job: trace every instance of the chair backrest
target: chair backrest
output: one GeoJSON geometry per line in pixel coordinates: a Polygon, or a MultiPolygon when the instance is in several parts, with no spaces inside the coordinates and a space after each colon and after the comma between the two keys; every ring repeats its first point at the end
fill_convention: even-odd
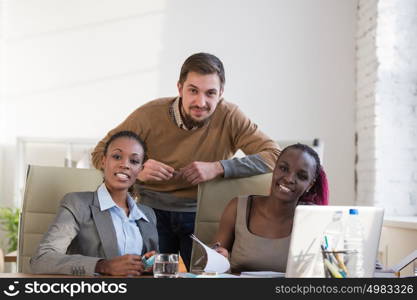
{"type": "Polygon", "coordinates": [[[4,271],[4,254],[2,249],[0,247],[0,273],[3,273],[4,271]]]}
{"type": "MultiPolygon", "coordinates": [[[[240,195],[247,195],[252,194],[265,195],[269,195],[272,177],[272,173],[249,177],[232,179],[218,179],[202,183],[198,186],[197,209],[194,234],[203,242],[207,244],[212,242],[215,234],[218,228],[220,219],[224,209],[228,202],[233,198],[240,195]]],[[[199,247],[194,241],[192,250],[191,267],[193,270],[195,262],[202,253],[199,247]]]]}
{"type": "Polygon", "coordinates": [[[58,167],[29,166],[25,189],[22,211],[19,226],[18,253],[17,262],[18,272],[31,273],[29,265],[29,260],[36,250],[43,235],[47,231],[57,212],[60,201],[64,195],[70,192],[85,191],[95,191],[102,181],[102,175],[100,171],[93,169],[82,169],[58,167]]]}
{"type": "MultiPolygon", "coordinates": [[[[290,145],[300,143],[305,144],[309,146],[318,153],[321,163],[323,166],[324,154],[324,143],[321,139],[317,138],[315,138],[311,140],[277,140],[276,143],[280,146],[281,150],[290,145]]],[[[234,157],[240,158],[245,156],[245,154],[240,150],[239,150],[235,153],[234,157]]]]}

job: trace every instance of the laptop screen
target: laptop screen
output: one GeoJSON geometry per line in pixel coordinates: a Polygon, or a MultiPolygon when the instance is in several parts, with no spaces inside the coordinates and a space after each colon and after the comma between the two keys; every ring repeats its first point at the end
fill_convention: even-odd
{"type": "Polygon", "coordinates": [[[373,277],[378,249],[379,242],[383,220],[383,208],[354,206],[321,206],[299,205],[296,209],[294,219],[286,271],[286,277],[293,277],[297,278],[304,277],[325,277],[322,252],[321,247],[323,243],[323,234],[326,228],[331,221],[336,211],[342,211],[341,221],[345,224],[349,213],[349,209],[354,208],[358,210],[360,220],[364,230],[363,249],[364,273],[365,277],[373,277]]]}

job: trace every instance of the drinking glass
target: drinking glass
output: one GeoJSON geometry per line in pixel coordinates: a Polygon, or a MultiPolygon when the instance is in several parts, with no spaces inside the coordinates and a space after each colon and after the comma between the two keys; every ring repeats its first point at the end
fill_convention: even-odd
{"type": "Polygon", "coordinates": [[[153,268],[154,278],[177,278],[178,276],[179,258],[178,254],[175,254],[163,253],[161,254],[156,254],[153,268]]]}

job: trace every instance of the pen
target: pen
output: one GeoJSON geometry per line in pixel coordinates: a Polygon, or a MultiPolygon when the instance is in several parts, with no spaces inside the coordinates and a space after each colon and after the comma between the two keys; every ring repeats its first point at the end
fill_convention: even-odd
{"type": "Polygon", "coordinates": [[[347,276],[347,269],[342,260],[340,257],[339,253],[335,252],[329,252],[330,262],[337,268],[339,273],[341,274],[343,278],[346,278],[347,276]]]}
{"type": "Polygon", "coordinates": [[[334,253],[336,259],[340,267],[345,273],[346,274],[348,273],[347,269],[342,259],[341,258],[339,253],[334,253]]]}
{"type": "Polygon", "coordinates": [[[333,278],[343,278],[342,274],[340,274],[337,267],[333,264],[326,258],[325,260],[324,258],[324,263],[327,268],[331,274],[333,278]]]}
{"type": "Polygon", "coordinates": [[[325,244],[324,249],[326,249],[327,250],[329,246],[328,243],[328,241],[327,236],[324,236],[325,244]]]}
{"type": "Polygon", "coordinates": [[[323,244],[320,245],[320,246],[322,250],[322,255],[323,253],[324,258],[326,258],[330,260],[330,258],[328,252],[323,244]]]}
{"type": "Polygon", "coordinates": [[[336,258],[335,255],[336,253],[332,251],[333,252],[329,252],[329,259],[331,263],[335,264],[339,264],[339,262],[336,258]]]}
{"type": "Polygon", "coordinates": [[[336,255],[339,253],[332,252],[330,253],[329,254],[331,264],[335,266],[343,278],[346,278],[347,276],[347,271],[345,266],[341,260],[339,259],[341,258],[337,259],[336,255]]]}

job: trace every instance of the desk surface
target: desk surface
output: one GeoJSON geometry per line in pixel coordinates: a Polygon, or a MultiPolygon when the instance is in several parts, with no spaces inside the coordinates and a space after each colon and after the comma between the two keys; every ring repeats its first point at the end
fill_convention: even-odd
{"type": "Polygon", "coordinates": [[[0,273],[0,278],[153,278],[153,275],[130,276],[101,276],[103,275],[97,276],[75,276],[69,275],[41,274],[37,274],[17,273],[0,273]]]}
{"type": "Polygon", "coordinates": [[[5,255],[4,257],[4,261],[7,262],[17,262],[17,250],[12,252],[11,252],[5,255]]]}

